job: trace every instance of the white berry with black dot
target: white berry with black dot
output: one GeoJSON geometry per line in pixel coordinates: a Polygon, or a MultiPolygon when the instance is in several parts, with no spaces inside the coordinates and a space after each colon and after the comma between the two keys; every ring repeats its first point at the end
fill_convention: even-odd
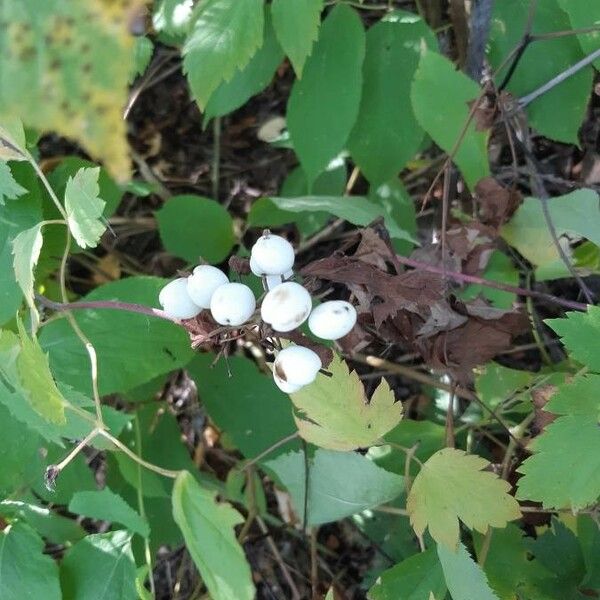
{"type": "Polygon", "coordinates": [[[308,291],[298,283],[294,282],[285,282],[275,287],[266,294],[262,302],[261,309],[261,316],[264,322],[270,325],[273,330],[280,332],[288,332],[300,326],[309,316],[312,306],[312,300],[308,291]]]}
{"type": "Polygon", "coordinates": [[[350,332],[356,323],[357,317],[356,309],[349,302],[338,300],[323,302],[313,310],[309,317],[308,324],[310,331],[316,336],[322,339],[331,340],[336,340],[342,338],[350,332]]]}
{"type": "Polygon", "coordinates": [[[201,265],[194,268],[192,275],[187,278],[187,290],[189,295],[195,303],[203,308],[209,308],[212,296],[218,287],[229,282],[227,275],[219,269],[210,265],[201,265]]]}
{"type": "Polygon", "coordinates": [[[212,295],[210,306],[211,313],[216,322],[222,325],[229,326],[238,326],[243,324],[251,318],[256,308],[256,301],[252,290],[247,286],[240,283],[230,282],[219,286],[212,295]]]}
{"type": "Polygon", "coordinates": [[[258,239],[252,248],[250,264],[253,273],[259,275],[282,275],[288,272],[292,269],[295,258],[295,254],[293,246],[283,237],[268,232],[264,234],[258,239]]]}
{"type": "Polygon", "coordinates": [[[187,278],[177,278],[164,286],[159,293],[159,302],[165,312],[169,317],[177,319],[189,319],[195,317],[201,312],[202,308],[195,303],[189,295],[187,289],[187,278]]]}
{"type": "Polygon", "coordinates": [[[275,360],[273,369],[274,377],[278,378],[290,386],[304,386],[313,382],[322,366],[321,359],[314,351],[302,346],[292,345],[280,351],[275,360]]]}

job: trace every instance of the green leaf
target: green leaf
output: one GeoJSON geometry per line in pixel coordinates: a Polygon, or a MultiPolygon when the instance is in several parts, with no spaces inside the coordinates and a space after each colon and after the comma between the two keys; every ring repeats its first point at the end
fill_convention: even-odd
{"type": "Polygon", "coordinates": [[[307,58],[311,53],[314,43],[318,36],[320,21],[320,15],[323,8],[323,0],[273,0],[272,7],[273,21],[278,40],[288,56],[292,64],[298,78],[302,77],[303,68],[307,58]]]}
{"type": "Polygon", "coordinates": [[[143,74],[151,61],[154,50],[154,44],[147,36],[140,36],[135,39],[134,48],[134,62],[132,72],[131,71],[129,82],[133,83],[136,77],[143,74]]]}
{"type": "MultiPolygon", "coordinates": [[[[180,327],[165,320],[119,310],[96,309],[74,311],[73,316],[96,349],[100,371],[98,383],[101,395],[129,390],[162,374],[181,367],[187,363],[193,355],[186,332],[180,327]]],[[[54,320],[43,327],[40,336],[40,345],[49,353],[52,369],[57,379],[86,394],[91,392],[89,355],[65,318],[54,320]]],[[[165,280],[151,277],[131,277],[98,287],[84,298],[89,301],[114,300],[143,304],[149,306],[158,305],[158,293],[165,284],[165,280]]]]}
{"type": "MultiPolygon", "coordinates": [[[[585,114],[592,84],[593,68],[589,66],[579,71],[532,102],[526,110],[530,125],[546,137],[567,143],[578,144],[577,133],[585,114]]],[[[564,36],[530,44],[510,80],[506,90],[515,96],[521,97],[535,90],[580,60],[583,56],[575,36],[564,36]]],[[[491,65],[496,69],[522,38],[530,8],[528,0],[505,0],[494,4],[488,54],[491,65]]],[[[531,34],[537,34],[568,30],[572,27],[567,16],[559,7],[557,0],[544,0],[536,9],[531,34]]],[[[501,81],[506,75],[506,69],[498,74],[497,81],[501,81]]],[[[590,26],[593,20],[589,17],[584,25],[590,26]]]]}
{"type": "Polygon", "coordinates": [[[586,574],[584,579],[581,583],[582,588],[600,589],[600,529],[595,521],[590,515],[579,515],[577,519],[577,536],[579,540],[585,566],[586,574]]]}
{"type": "Polygon", "coordinates": [[[410,86],[419,62],[420,54],[423,44],[433,50],[437,48],[437,41],[427,25],[412,13],[395,11],[393,19],[381,21],[369,29],[366,36],[366,51],[363,69],[364,76],[362,96],[359,114],[348,143],[350,153],[361,170],[372,183],[382,183],[394,178],[418,150],[424,138],[424,132],[415,117],[410,98],[410,86]]]}
{"type": "MultiPolygon", "coordinates": [[[[456,70],[448,59],[432,51],[424,51],[412,85],[411,97],[414,112],[421,126],[442,149],[448,153],[453,151],[462,133],[470,112],[469,102],[474,101],[479,94],[479,87],[465,75],[456,70]]],[[[469,188],[473,189],[477,182],[490,174],[487,153],[487,133],[476,131],[473,120],[467,129],[453,159],[464,177],[469,188]]]]}
{"type": "Polygon", "coordinates": [[[106,486],[102,491],[85,491],[77,492],[72,498],[69,504],[69,511],[92,519],[115,522],[124,525],[131,531],[145,537],[149,535],[148,523],[121,497],[113,492],[106,486]]]}
{"type": "MultiPolygon", "coordinates": [[[[600,5],[596,3],[590,3],[586,0],[557,0],[560,7],[568,16],[573,29],[584,29],[592,27],[597,28],[593,31],[578,34],[577,38],[584,53],[589,54],[600,48],[600,5]]],[[[600,69],[600,58],[593,62],[597,70],[600,69]]]]}
{"type": "Polygon", "coordinates": [[[445,580],[453,600],[487,600],[498,600],[498,596],[493,592],[489,585],[486,577],[480,566],[472,558],[461,542],[456,550],[449,549],[442,544],[437,546],[437,551],[444,574],[445,580]]]}
{"type": "Polygon", "coordinates": [[[350,372],[346,363],[339,356],[335,356],[328,369],[332,376],[319,375],[313,383],[290,396],[296,409],[295,418],[300,434],[304,439],[321,447],[336,450],[349,450],[370,446],[395,426],[402,417],[402,404],[395,401],[393,393],[384,379],[380,383],[369,402],[366,397],[363,386],[356,372],[350,372]]]}
{"type": "MultiPolygon", "coordinates": [[[[549,575],[539,563],[530,559],[530,553],[523,533],[516,525],[508,524],[506,528],[493,531],[486,554],[484,570],[490,585],[501,600],[514,600],[516,592],[520,590],[523,585],[535,579],[549,575]]],[[[486,538],[480,534],[476,534],[473,538],[479,559],[483,556],[483,550],[486,538]]]]}
{"type": "Polygon", "coordinates": [[[13,167],[13,174],[18,183],[29,191],[17,201],[4,205],[0,205],[0,325],[13,319],[23,300],[23,294],[21,288],[16,279],[14,268],[13,242],[19,233],[38,224],[42,219],[40,190],[35,175],[31,166],[25,163],[15,163],[13,167]]]}
{"type": "MultiPolygon", "coordinates": [[[[203,404],[212,419],[220,429],[247,458],[252,458],[282,439],[296,432],[290,404],[285,395],[273,383],[272,377],[260,372],[254,362],[246,358],[234,356],[228,359],[228,365],[222,360],[213,366],[214,356],[210,354],[200,354],[189,364],[187,368],[196,385],[203,404]],[[232,376],[227,375],[230,368],[232,376]]],[[[268,455],[269,459],[297,446],[297,442],[290,442],[268,455]]]]}
{"type": "Polygon", "coordinates": [[[283,210],[293,212],[328,212],[353,224],[361,226],[366,226],[382,215],[391,238],[415,241],[412,235],[400,227],[382,206],[363,197],[353,196],[342,197],[326,196],[305,196],[293,198],[271,197],[268,199],[277,207],[283,210]]]}
{"type": "MultiPolygon", "coordinates": [[[[313,457],[309,459],[308,484],[307,525],[315,525],[336,521],[392,500],[404,490],[404,478],[378,467],[365,457],[353,452],[341,452],[317,449],[313,457]]],[[[304,522],[303,515],[306,483],[305,460],[303,452],[298,451],[285,454],[264,463],[266,467],[272,469],[290,493],[300,522],[304,522]]]]}
{"type": "Polygon", "coordinates": [[[587,312],[566,312],[566,318],[560,319],[549,319],[545,321],[560,337],[562,342],[566,347],[570,356],[588,367],[593,371],[600,373],[600,354],[598,350],[598,342],[600,334],[600,306],[588,306],[587,312]]]}
{"type": "Polygon", "coordinates": [[[360,19],[350,7],[340,4],[333,9],[323,23],[318,41],[311,56],[305,65],[302,78],[294,83],[287,107],[287,124],[296,153],[311,185],[332,159],[344,148],[358,114],[362,84],[362,64],[364,56],[365,36],[360,19]]]}
{"type": "Polygon", "coordinates": [[[187,547],[213,600],[252,600],[255,596],[255,590],[250,570],[242,548],[236,539],[234,527],[244,522],[242,516],[229,505],[216,502],[214,493],[203,489],[188,472],[182,472],[176,479],[172,497],[174,517],[184,536],[187,547]]]}
{"type": "Polygon", "coordinates": [[[543,410],[559,415],[576,415],[587,416],[593,419],[600,420],[600,375],[592,374],[577,377],[565,384],[561,385],[545,406],[543,410]]]}
{"type": "Polygon", "coordinates": [[[528,394],[529,388],[533,382],[534,378],[534,374],[528,371],[513,369],[504,366],[494,362],[491,362],[478,369],[475,380],[475,389],[479,398],[489,408],[494,410],[509,399],[528,394]]]}
{"type": "MultiPolygon", "coordinates": [[[[526,198],[508,223],[502,227],[501,234],[506,241],[537,267],[536,277],[544,279],[569,276],[569,272],[563,264],[548,227],[543,213],[541,200],[535,198],[526,198]]],[[[587,238],[600,247],[600,207],[598,193],[589,189],[580,189],[565,195],[547,200],[547,207],[558,237],[567,235],[587,238]]]]}
{"type": "Polygon", "coordinates": [[[43,223],[38,223],[31,228],[20,232],[14,239],[12,243],[12,251],[14,258],[13,267],[16,279],[23,293],[27,302],[30,306],[34,306],[34,270],[39,258],[43,243],[42,227],[43,223]]]}
{"type": "Polygon", "coordinates": [[[434,549],[430,548],[424,552],[416,554],[410,557],[381,574],[376,583],[368,592],[368,600],[433,600],[443,600],[446,593],[446,586],[440,562],[434,549]]]}
{"type": "Polygon", "coordinates": [[[98,197],[99,191],[98,180],[100,168],[81,168],[73,177],[68,180],[65,191],[65,209],[67,213],[69,228],[80,248],[95,247],[107,227],[100,221],[105,204],[103,200],[98,197]]]}
{"type": "Polygon", "coordinates": [[[231,112],[244,104],[253,96],[259,93],[271,82],[278,66],[283,60],[283,52],[278,44],[267,7],[265,7],[264,39],[261,46],[243,69],[236,72],[230,81],[221,83],[214,92],[207,103],[204,113],[205,122],[216,116],[221,116],[231,112]]]}
{"type": "Polygon", "coordinates": [[[407,507],[413,527],[418,535],[422,535],[427,527],[433,539],[440,544],[455,550],[459,541],[459,519],[469,528],[484,532],[490,527],[504,527],[509,520],[520,518],[519,504],[509,495],[510,485],[490,472],[482,471],[488,464],[486,460],[476,455],[468,455],[459,449],[445,448],[432,456],[423,466],[419,474],[415,479],[407,500],[407,507]]]}
{"type": "Polygon", "coordinates": [[[25,134],[22,122],[20,118],[16,117],[8,118],[4,116],[0,122],[0,161],[14,160],[18,161],[27,160],[26,156],[22,153],[26,150],[26,141],[25,134]]]}
{"type": "Polygon", "coordinates": [[[168,252],[197,264],[200,257],[211,263],[218,263],[227,257],[235,241],[231,216],[223,206],[212,200],[203,197],[192,195],[183,195],[170,198],[160,210],[156,213],[161,239],[168,252]]]}
{"type": "Polygon", "coordinates": [[[51,600],[58,600],[62,599],[56,562],[49,557],[43,554],[44,542],[34,531],[24,524],[16,523],[4,529],[0,534],[0,597],[4,600],[21,600],[25,598],[51,600]]]}
{"type": "Polygon", "coordinates": [[[540,501],[545,508],[570,508],[578,510],[596,502],[600,494],[600,430],[597,420],[585,415],[568,415],[559,418],[545,428],[544,433],[535,439],[529,447],[535,453],[521,464],[518,470],[524,476],[519,479],[517,495],[518,499],[540,501]]]}
{"type": "Polygon", "coordinates": [[[129,94],[128,83],[134,57],[133,38],[129,33],[128,22],[144,3],[139,0],[125,0],[117,8],[100,0],[57,0],[51,4],[30,0],[6,0],[2,6],[5,25],[0,32],[0,70],[3,82],[0,91],[0,120],[21,116],[27,126],[37,129],[40,133],[51,132],[79,141],[94,158],[102,159],[112,173],[122,179],[126,178],[130,169],[125,122],[121,115],[129,94]]]}
{"type": "Polygon", "coordinates": [[[201,109],[204,109],[210,97],[221,82],[231,80],[237,70],[243,69],[260,46],[263,39],[264,14],[262,0],[206,0],[199,5],[194,16],[194,25],[183,47],[184,61],[184,71],[187,75],[192,92],[201,109]]]}
{"type": "Polygon", "coordinates": [[[21,196],[27,192],[27,190],[17,183],[14,178],[8,164],[0,161],[0,206],[5,205],[5,198],[13,200],[21,196]]]}
{"type": "Polygon", "coordinates": [[[43,417],[50,422],[60,424],[65,422],[65,406],[67,402],[57,387],[50,370],[48,358],[36,338],[29,338],[21,321],[17,320],[21,345],[21,350],[16,359],[16,364],[21,384],[27,395],[27,399],[33,408],[43,417]]]}
{"type": "Polygon", "coordinates": [[[135,588],[136,570],[131,549],[131,535],[125,531],[116,531],[110,533],[89,535],[69,549],[61,564],[60,574],[64,600],[137,600],[138,596],[135,588]]]}

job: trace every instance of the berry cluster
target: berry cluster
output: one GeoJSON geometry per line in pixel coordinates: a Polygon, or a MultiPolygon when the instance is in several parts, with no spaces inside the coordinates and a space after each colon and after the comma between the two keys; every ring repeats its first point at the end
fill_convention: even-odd
{"type": "MultiPolygon", "coordinates": [[[[283,238],[265,231],[251,249],[250,268],[253,274],[262,278],[267,292],[260,305],[260,317],[273,331],[283,333],[293,331],[308,319],[308,327],[315,336],[327,340],[336,340],[348,334],[356,322],[357,316],[355,308],[346,301],[325,301],[312,310],[312,299],[309,293],[302,285],[288,279],[292,278],[295,255],[293,246],[283,238]]],[[[238,327],[248,322],[256,312],[256,300],[251,289],[243,284],[229,281],[228,277],[218,268],[207,265],[196,266],[189,278],[182,277],[169,282],[160,292],[159,301],[168,317],[179,319],[192,319],[205,309],[209,309],[214,320],[222,326],[238,327]]],[[[303,346],[291,345],[279,351],[273,365],[273,380],[283,392],[292,393],[313,382],[322,366],[321,360],[316,352],[303,346]]]]}

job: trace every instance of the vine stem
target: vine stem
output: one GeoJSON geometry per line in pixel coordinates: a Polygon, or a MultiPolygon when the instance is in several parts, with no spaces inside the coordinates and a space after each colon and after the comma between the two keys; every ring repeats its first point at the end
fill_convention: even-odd
{"type": "MultiPolygon", "coordinates": [[[[66,229],[66,234],[65,247],[61,259],[59,275],[59,282],[63,304],[69,304],[66,286],[66,273],[68,257],[72,240],[70,229],[68,225],[68,216],[65,210],[45,175],[43,171],[33,157],[27,152],[28,160],[34,169],[38,177],[46,189],[57,209],[63,218],[66,229]]],[[[101,402],[98,385],[98,364],[96,350],[91,342],[80,328],[71,312],[67,311],[65,314],[73,330],[84,346],[89,357],[91,372],[92,391],[96,413],[96,418],[99,424],[104,426],[103,418],[101,408],[101,402]]]]}
{"type": "Polygon", "coordinates": [[[145,468],[156,473],[166,477],[176,479],[180,472],[160,467],[143,459],[130,449],[122,442],[108,431],[103,429],[98,430],[98,434],[104,437],[135,462],[145,468]]]}

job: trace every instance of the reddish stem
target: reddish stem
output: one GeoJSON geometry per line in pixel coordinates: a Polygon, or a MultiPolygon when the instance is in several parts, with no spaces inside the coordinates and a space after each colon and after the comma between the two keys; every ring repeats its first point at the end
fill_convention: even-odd
{"type": "Polygon", "coordinates": [[[459,282],[477,284],[523,296],[527,296],[546,300],[573,310],[583,311],[587,311],[588,305],[583,303],[567,300],[550,294],[513,286],[486,279],[476,276],[445,270],[444,268],[425,263],[401,256],[396,256],[398,262],[413,268],[447,276],[459,282]]]}

